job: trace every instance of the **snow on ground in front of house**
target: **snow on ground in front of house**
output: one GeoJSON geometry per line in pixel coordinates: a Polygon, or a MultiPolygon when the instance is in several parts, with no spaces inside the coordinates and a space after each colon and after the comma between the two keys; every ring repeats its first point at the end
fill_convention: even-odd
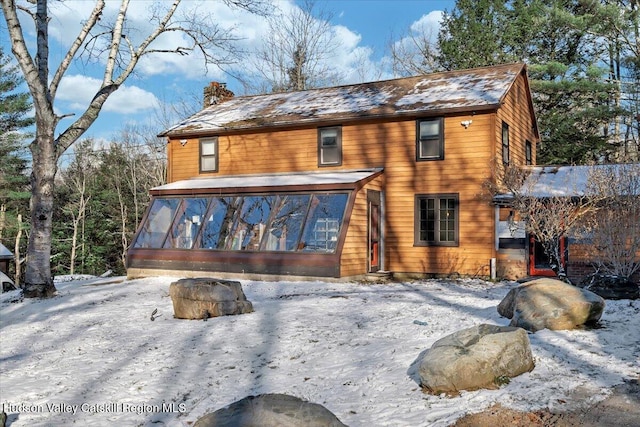
{"type": "Polygon", "coordinates": [[[459,397],[431,396],[420,391],[415,360],[438,339],[461,329],[483,323],[507,325],[510,320],[500,317],[495,308],[515,282],[490,283],[478,280],[436,280],[383,284],[242,281],[243,290],[256,309],[252,314],[211,318],[206,321],[174,319],[168,287],[175,278],[161,277],[111,283],[107,280],[57,280],[58,296],[48,300],[20,300],[17,290],[0,295],[0,404],[9,415],[12,427],[64,425],[189,426],[199,417],[245,397],[265,393],[284,393],[323,405],[349,426],[446,426],[467,413],[478,412],[496,403],[519,410],[574,408],[603,399],[609,387],[640,375],[640,301],[607,301],[601,329],[568,331],[541,331],[529,335],[536,364],[534,371],[521,375],[500,389],[463,392],[459,397]],[[149,319],[156,308],[156,320],[149,319]]]}

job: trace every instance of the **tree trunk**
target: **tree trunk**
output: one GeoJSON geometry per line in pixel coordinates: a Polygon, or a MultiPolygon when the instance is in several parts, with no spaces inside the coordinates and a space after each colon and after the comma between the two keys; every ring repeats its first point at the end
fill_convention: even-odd
{"type": "Polygon", "coordinates": [[[38,297],[45,298],[53,296],[56,291],[51,273],[50,261],[52,237],[52,222],[54,198],[54,179],[57,168],[57,160],[53,134],[55,126],[55,119],[53,115],[48,119],[36,114],[36,121],[37,125],[36,140],[30,145],[33,161],[33,169],[31,175],[31,183],[32,193],[30,201],[31,205],[31,231],[29,235],[28,250],[28,256],[25,273],[24,296],[30,298],[38,297]]]}
{"type": "Polygon", "coordinates": [[[2,204],[0,207],[0,240],[2,239],[3,231],[5,227],[6,215],[6,205],[2,204]]]}
{"type": "Polygon", "coordinates": [[[21,274],[21,270],[20,247],[20,243],[22,235],[23,226],[22,215],[18,214],[17,218],[18,224],[18,228],[14,247],[15,269],[14,286],[15,284],[16,289],[20,289],[21,274]]]}

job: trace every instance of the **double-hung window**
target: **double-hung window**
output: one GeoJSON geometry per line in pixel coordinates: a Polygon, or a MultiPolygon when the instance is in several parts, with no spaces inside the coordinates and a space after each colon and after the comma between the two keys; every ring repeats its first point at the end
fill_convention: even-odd
{"type": "Polygon", "coordinates": [[[509,126],[506,122],[502,122],[502,160],[504,165],[509,165],[510,158],[509,135],[509,126]]]}
{"type": "Polygon", "coordinates": [[[417,246],[457,246],[459,239],[459,199],[458,194],[440,194],[436,195],[417,195],[415,203],[415,231],[414,244],[417,246]]]}
{"type": "Polygon", "coordinates": [[[341,165],[342,161],[341,127],[327,127],[318,129],[318,166],[332,166],[341,165]]]}
{"type": "Polygon", "coordinates": [[[217,136],[212,138],[200,139],[200,172],[218,172],[218,140],[217,136]]]}
{"type": "Polygon", "coordinates": [[[418,161],[427,160],[444,160],[444,153],[443,118],[433,118],[429,119],[417,120],[417,128],[416,132],[417,136],[416,147],[416,157],[418,161]]]}

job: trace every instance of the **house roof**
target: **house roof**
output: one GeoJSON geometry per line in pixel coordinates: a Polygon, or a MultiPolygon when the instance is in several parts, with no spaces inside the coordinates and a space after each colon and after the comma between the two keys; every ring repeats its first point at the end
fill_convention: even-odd
{"type": "Polygon", "coordinates": [[[0,244],[0,259],[14,259],[14,254],[10,251],[1,243],[0,244]]]}
{"type": "Polygon", "coordinates": [[[319,122],[342,121],[381,117],[399,117],[409,115],[443,114],[449,112],[494,109],[499,106],[518,75],[526,70],[525,65],[520,63],[453,71],[382,81],[294,92],[235,97],[218,104],[210,106],[163,132],[159,136],[179,136],[196,135],[319,122]]]}
{"type": "Polygon", "coordinates": [[[367,181],[382,172],[382,168],[373,168],[358,170],[345,170],[325,172],[276,173],[272,174],[227,176],[204,178],[196,178],[179,181],[152,188],[149,192],[154,195],[174,195],[199,194],[215,192],[228,194],[233,193],[277,191],[288,190],[293,191],[312,187],[316,189],[347,189],[354,188],[363,181],[367,181]]]}

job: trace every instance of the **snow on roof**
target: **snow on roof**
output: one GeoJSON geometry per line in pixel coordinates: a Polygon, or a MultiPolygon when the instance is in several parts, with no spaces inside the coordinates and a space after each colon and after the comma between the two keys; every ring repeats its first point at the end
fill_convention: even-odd
{"type": "Polygon", "coordinates": [[[277,126],[307,122],[354,119],[366,117],[390,117],[411,114],[497,107],[523,68],[524,64],[508,64],[474,69],[445,72],[390,80],[286,93],[236,97],[208,107],[165,131],[161,135],[179,135],[217,132],[277,126]]]}
{"type": "MultiPolygon", "coordinates": [[[[612,176],[621,176],[633,174],[640,179],[640,163],[630,164],[592,165],[568,166],[546,166],[532,167],[531,172],[523,186],[523,192],[535,197],[562,197],[583,196],[589,191],[588,186],[590,180],[599,178],[599,173],[602,179],[607,179],[612,176]]],[[[636,185],[636,195],[640,196],[640,186],[636,185]]]]}
{"type": "Polygon", "coordinates": [[[179,181],[152,188],[150,192],[166,192],[238,188],[258,188],[315,185],[332,185],[353,184],[370,177],[382,170],[381,168],[358,170],[346,170],[330,172],[279,173],[256,175],[241,175],[206,178],[197,178],[179,181]]]}

